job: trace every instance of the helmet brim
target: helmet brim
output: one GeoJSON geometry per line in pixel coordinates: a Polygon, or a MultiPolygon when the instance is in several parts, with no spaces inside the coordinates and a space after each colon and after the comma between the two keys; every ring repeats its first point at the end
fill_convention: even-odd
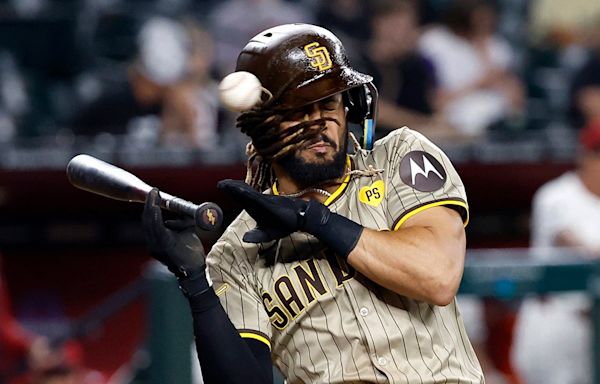
{"type": "Polygon", "coordinates": [[[373,80],[372,76],[357,71],[347,66],[344,66],[313,77],[308,80],[301,83],[295,88],[286,90],[279,98],[277,104],[272,107],[277,109],[296,109],[324,99],[352,88],[367,84],[373,80]]]}

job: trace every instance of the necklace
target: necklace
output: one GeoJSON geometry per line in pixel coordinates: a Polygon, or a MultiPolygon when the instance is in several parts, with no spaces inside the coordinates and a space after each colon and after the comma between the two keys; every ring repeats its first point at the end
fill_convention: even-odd
{"type": "Polygon", "coordinates": [[[314,188],[310,187],[312,188],[307,188],[295,193],[287,194],[286,194],[279,192],[279,195],[292,198],[299,197],[311,192],[318,193],[327,197],[330,197],[331,195],[332,194],[327,191],[319,188],[314,188]]]}

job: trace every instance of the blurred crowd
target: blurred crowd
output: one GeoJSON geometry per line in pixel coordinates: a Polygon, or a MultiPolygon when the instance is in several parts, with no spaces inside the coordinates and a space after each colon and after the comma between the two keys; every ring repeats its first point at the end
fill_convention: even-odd
{"type": "Polygon", "coordinates": [[[107,382],[100,372],[86,368],[83,362],[83,356],[81,345],[76,341],[70,338],[56,338],[52,340],[41,333],[32,331],[19,322],[13,313],[9,292],[5,280],[5,274],[1,256],[0,259],[0,383],[11,384],[101,384],[107,382]]]}
{"type": "MultiPolygon", "coordinates": [[[[326,26],[342,39],[353,67],[373,75],[380,94],[377,134],[381,136],[403,124],[420,131],[440,145],[472,145],[532,138],[544,144],[572,144],[570,155],[579,168],[541,189],[533,202],[532,245],[541,247],[564,246],[583,248],[589,257],[600,258],[597,229],[600,224],[600,104],[600,1],[592,0],[293,0],[1,0],[0,5],[0,148],[60,146],[69,149],[88,145],[108,151],[138,150],[147,157],[149,148],[195,153],[206,162],[239,162],[245,159],[245,139],[235,128],[235,115],[221,107],[218,98],[218,81],[234,70],[237,53],[253,35],[273,25],[295,22],[308,22],[326,26]]],[[[468,327],[490,383],[589,383],[589,303],[579,295],[528,300],[522,303],[464,302],[465,319],[476,318],[468,327]],[[510,345],[504,351],[489,351],[491,345],[510,345]],[[493,344],[487,338],[509,339],[493,344]],[[519,334],[513,349],[513,329],[519,334]]],[[[0,372],[29,365],[32,371],[59,369],[66,358],[48,350],[47,340],[28,334],[11,316],[7,296],[0,288],[0,351],[19,364],[8,366],[8,360],[0,359],[0,372]]]]}
{"type": "Polygon", "coordinates": [[[380,0],[369,2],[354,0],[229,0],[225,1],[157,0],[39,0],[17,1],[0,1],[0,139],[0,145],[76,145],[83,142],[111,150],[161,148],[202,152],[209,160],[234,162],[243,158],[244,140],[234,128],[236,118],[218,104],[217,82],[234,69],[237,53],[250,37],[269,26],[291,22],[313,22],[327,27],[339,36],[347,48],[352,65],[373,75],[380,92],[378,127],[380,135],[404,124],[421,131],[438,143],[465,144],[484,141],[534,137],[548,141],[573,140],[576,130],[600,116],[600,52],[600,3],[587,0],[571,1],[566,9],[562,1],[486,0],[380,0]]]}

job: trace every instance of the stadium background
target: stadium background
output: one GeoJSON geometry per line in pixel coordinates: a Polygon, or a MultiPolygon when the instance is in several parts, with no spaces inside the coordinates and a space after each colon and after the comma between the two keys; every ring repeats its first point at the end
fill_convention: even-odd
{"type": "MultiPolygon", "coordinates": [[[[145,181],[175,195],[196,202],[213,201],[221,205],[230,221],[238,211],[213,188],[219,179],[244,177],[244,139],[232,129],[232,117],[218,110],[217,138],[208,146],[163,145],[149,125],[87,129],[69,125],[73,115],[102,84],[121,82],[138,51],[140,27],[153,16],[193,19],[204,31],[242,37],[242,42],[275,21],[288,22],[290,17],[303,17],[334,29],[324,5],[317,0],[289,1],[96,0],[7,0],[0,2],[0,248],[3,258],[3,269],[15,316],[26,328],[51,337],[67,330],[86,314],[101,318],[97,306],[120,297],[110,296],[123,291],[137,297],[85,332],[79,340],[78,363],[116,382],[184,382],[189,379],[191,325],[173,282],[151,263],[143,244],[139,220],[142,206],[105,199],[73,188],[64,176],[67,160],[79,153],[87,153],[126,168],[145,181]],[[253,13],[244,15],[251,26],[240,27],[231,11],[237,5],[242,15],[245,9],[256,9],[256,22],[252,22],[253,13]],[[149,290],[128,289],[140,276],[151,282],[149,290]],[[267,16],[258,16],[266,7],[273,11],[267,16]],[[180,364],[177,370],[168,364],[180,364]]],[[[577,128],[569,118],[569,86],[577,58],[586,47],[566,54],[575,40],[568,36],[556,46],[537,43],[531,36],[533,0],[497,0],[500,13],[498,31],[509,41],[517,56],[515,72],[524,83],[527,97],[526,112],[519,122],[496,127],[470,142],[440,142],[465,182],[471,206],[471,221],[467,229],[469,250],[504,249],[495,258],[524,255],[529,243],[529,218],[532,195],[543,183],[574,167],[577,128]]],[[[211,35],[215,39],[210,76],[216,81],[232,69],[218,49],[229,46],[235,51],[242,47],[236,40],[222,43],[223,35],[211,35]]],[[[513,288],[490,290],[492,308],[499,309],[498,318],[514,315],[511,309],[520,290],[513,288]]],[[[420,1],[422,24],[437,22],[451,0],[420,1]]],[[[489,350],[501,356],[507,340],[489,340],[489,350]]],[[[365,29],[367,15],[352,20],[357,31],[365,29]]],[[[205,238],[207,246],[216,239],[214,234],[205,238]]],[[[501,275],[498,279],[511,282],[511,276],[501,275]]],[[[349,36],[346,45],[356,44],[349,36]]],[[[103,113],[111,115],[110,105],[103,113]]]]}

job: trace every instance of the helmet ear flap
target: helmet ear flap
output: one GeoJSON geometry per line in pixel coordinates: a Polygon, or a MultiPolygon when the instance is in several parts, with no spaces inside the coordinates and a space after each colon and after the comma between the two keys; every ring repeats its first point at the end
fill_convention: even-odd
{"type": "Polygon", "coordinates": [[[361,125],[362,129],[362,144],[363,148],[368,150],[372,149],[374,137],[376,110],[376,105],[378,97],[378,93],[376,87],[371,81],[367,83],[350,89],[342,93],[344,104],[347,109],[347,113],[346,118],[348,122],[361,125]]]}
{"type": "Polygon", "coordinates": [[[343,92],[343,99],[344,105],[348,108],[348,112],[346,117],[348,122],[356,124],[361,124],[367,116],[369,112],[369,107],[367,102],[366,91],[364,86],[358,86],[343,92]]]}

